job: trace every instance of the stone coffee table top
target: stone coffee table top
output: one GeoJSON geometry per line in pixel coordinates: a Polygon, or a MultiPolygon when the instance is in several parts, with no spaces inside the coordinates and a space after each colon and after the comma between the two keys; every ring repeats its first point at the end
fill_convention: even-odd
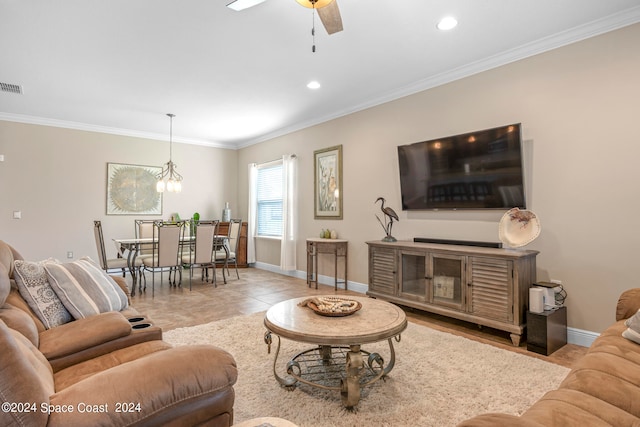
{"type": "Polygon", "coordinates": [[[265,315],[264,323],[266,328],[281,337],[296,341],[322,345],[340,345],[363,344],[381,341],[400,334],[408,326],[404,311],[391,303],[366,297],[341,296],[348,299],[356,300],[362,304],[362,308],[356,312],[347,316],[337,317],[324,316],[314,312],[311,308],[297,305],[309,297],[297,298],[281,302],[271,307],[265,315]]]}

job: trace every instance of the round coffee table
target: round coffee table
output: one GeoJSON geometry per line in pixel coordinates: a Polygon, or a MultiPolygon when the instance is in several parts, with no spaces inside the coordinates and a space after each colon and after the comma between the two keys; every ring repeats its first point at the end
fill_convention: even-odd
{"type": "Polygon", "coordinates": [[[408,326],[404,311],[391,303],[366,297],[343,296],[361,303],[361,309],[350,315],[336,317],[320,315],[308,307],[298,305],[310,297],[297,298],[281,302],[271,307],[265,315],[264,324],[266,328],[265,341],[270,349],[273,334],[277,335],[278,341],[273,366],[274,376],[281,385],[290,389],[295,388],[298,382],[325,389],[340,391],[343,405],[348,408],[355,406],[359,401],[362,387],[372,384],[390,372],[395,364],[395,352],[392,340],[400,341],[400,334],[408,326]],[[316,345],[296,355],[286,364],[287,377],[281,377],[276,370],[277,362],[282,338],[316,345]],[[362,344],[377,342],[387,340],[390,351],[390,359],[387,364],[378,353],[369,353],[361,348],[362,344]]]}

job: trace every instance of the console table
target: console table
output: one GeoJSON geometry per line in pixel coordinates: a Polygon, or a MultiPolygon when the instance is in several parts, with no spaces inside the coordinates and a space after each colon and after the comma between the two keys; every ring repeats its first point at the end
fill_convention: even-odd
{"type": "Polygon", "coordinates": [[[344,280],[345,290],[347,289],[347,267],[348,241],[340,239],[309,238],[306,240],[307,256],[307,282],[308,286],[315,282],[315,288],[318,289],[318,254],[324,253],[334,255],[334,284],[336,291],[338,287],[338,257],[343,258],[344,262],[344,280]]]}
{"type": "Polygon", "coordinates": [[[388,242],[374,241],[367,243],[369,247],[369,287],[367,295],[438,314],[509,332],[513,345],[518,347],[526,325],[525,315],[528,309],[528,289],[536,280],[536,261],[537,251],[493,248],[459,245],[419,243],[408,241],[388,242]]]}

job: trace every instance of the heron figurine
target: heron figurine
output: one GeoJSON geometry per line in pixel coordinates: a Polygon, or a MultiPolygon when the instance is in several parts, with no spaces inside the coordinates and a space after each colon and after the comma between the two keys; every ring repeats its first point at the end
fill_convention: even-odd
{"type": "Polygon", "coordinates": [[[383,241],[392,242],[398,241],[391,234],[392,227],[394,220],[399,222],[399,218],[397,214],[393,209],[389,207],[385,207],[386,200],[382,197],[378,197],[375,203],[382,201],[381,202],[381,210],[384,215],[384,223],[377,214],[376,217],[385,231],[386,235],[383,241]]]}

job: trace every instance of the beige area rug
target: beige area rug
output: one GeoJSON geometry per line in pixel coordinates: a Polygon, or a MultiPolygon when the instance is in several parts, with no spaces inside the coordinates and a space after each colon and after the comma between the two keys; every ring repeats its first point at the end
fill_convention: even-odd
{"type": "MultiPolygon", "coordinates": [[[[234,409],[236,423],[252,418],[269,416],[287,419],[301,426],[318,427],[341,426],[454,426],[461,421],[481,413],[494,412],[521,414],[546,392],[557,387],[570,369],[528,356],[514,353],[426,327],[410,323],[395,346],[397,363],[385,381],[381,380],[364,389],[359,403],[352,412],[342,408],[340,392],[323,390],[303,385],[290,392],[279,386],[272,373],[276,338],[270,355],[264,342],[263,312],[197,326],[166,331],[163,339],[175,345],[210,343],[225,349],[235,357],[239,371],[234,409]]],[[[277,367],[280,375],[285,377],[285,366],[290,357],[310,346],[283,339],[277,367]]],[[[366,350],[379,352],[385,360],[389,360],[388,344],[384,342],[362,347],[366,350]]]]}

